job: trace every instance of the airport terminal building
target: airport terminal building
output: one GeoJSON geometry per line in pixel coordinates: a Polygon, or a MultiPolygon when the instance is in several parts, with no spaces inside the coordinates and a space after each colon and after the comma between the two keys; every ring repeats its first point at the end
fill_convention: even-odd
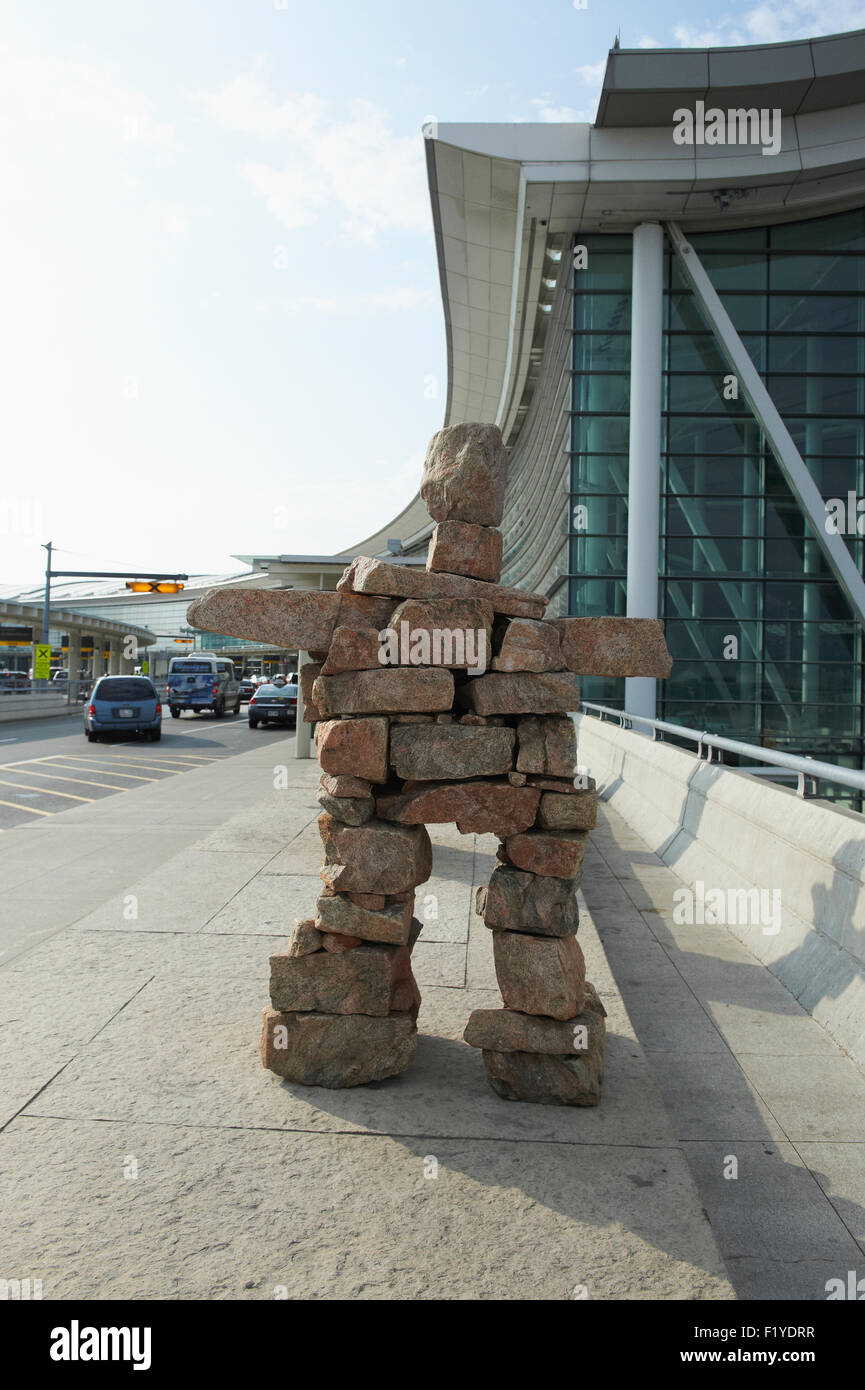
{"type": "MultiPolygon", "coordinates": [[[[448,345],[447,422],[496,420],[510,452],[503,579],[549,595],[549,614],[663,616],[675,664],[670,680],[628,692],[628,709],[752,742],[861,767],[863,751],[862,538],[865,362],[865,31],[809,41],[731,50],[611,50],[595,124],[434,125],[424,132],[448,345]]],[[[418,500],[375,539],[400,535],[415,554],[425,545],[425,514],[418,500]]],[[[625,682],[586,680],[584,697],[622,707],[625,682]]]]}

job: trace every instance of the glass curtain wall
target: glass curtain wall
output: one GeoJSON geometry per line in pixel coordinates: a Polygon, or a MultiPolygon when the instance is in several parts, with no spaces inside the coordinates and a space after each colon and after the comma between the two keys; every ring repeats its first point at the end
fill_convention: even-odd
{"type": "MultiPolygon", "coordinates": [[[[660,718],[860,767],[863,749],[861,630],[746,406],[668,248],[665,270],[660,610],[675,663],[671,679],[658,685],[660,718]]],[[[825,500],[839,499],[853,530],[845,539],[861,571],[865,515],[855,510],[863,491],[863,435],[865,411],[865,211],[766,228],[695,234],[691,240],[825,500]]],[[[576,239],[588,249],[588,269],[574,272],[572,474],[569,600],[572,615],[625,613],[631,237],[588,235],[576,239]]],[[[584,698],[622,705],[623,681],[585,680],[584,698]]]]}

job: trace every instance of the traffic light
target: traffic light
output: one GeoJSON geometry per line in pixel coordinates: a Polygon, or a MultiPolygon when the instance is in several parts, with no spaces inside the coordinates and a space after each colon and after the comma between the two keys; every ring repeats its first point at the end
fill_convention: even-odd
{"type": "Polygon", "coordinates": [[[140,593],[149,592],[168,594],[169,593],[178,593],[184,589],[184,584],[171,581],[156,581],[135,580],[126,582],[126,587],[134,592],[140,593]]]}

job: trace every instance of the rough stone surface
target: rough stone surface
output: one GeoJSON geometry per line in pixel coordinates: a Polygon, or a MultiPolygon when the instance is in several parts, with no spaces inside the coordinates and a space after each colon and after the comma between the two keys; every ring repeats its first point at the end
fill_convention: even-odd
{"type": "MultiPolygon", "coordinates": [[[[468,700],[475,712],[486,715],[495,714],[550,714],[577,710],[579,706],[579,689],[576,676],[570,672],[548,673],[517,673],[491,672],[468,681],[465,688],[468,700]]],[[[322,677],[315,685],[316,697],[322,677]]]]}
{"type": "Polygon", "coordinates": [[[573,777],[556,777],[539,774],[527,774],[527,783],[544,791],[548,791],[563,795],[578,796],[588,792],[594,792],[596,788],[595,780],[585,774],[584,770],[578,770],[573,777]]]}
{"type": "Polygon", "coordinates": [[[407,948],[375,944],[364,944],[347,952],[335,955],[325,951],[295,959],[286,952],[271,956],[270,994],[272,1007],[280,1011],[297,1012],[317,1011],[334,1014],[367,1014],[384,1017],[393,1007],[393,996],[396,983],[411,973],[410,957],[407,948]]]}
{"type": "Polygon", "coordinates": [[[391,731],[390,762],[398,777],[420,780],[446,780],[506,774],[511,769],[515,734],[512,729],[463,726],[451,723],[424,727],[404,727],[391,731]]]}
{"type": "Polygon", "coordinates": [[[386,906],[387,902],[386,895],[382,894],[366,893],[351,893],[346,895],[350,901],[370,910],[377,910],[386,906]]]}
{"type": "Polygon", "coordinates": [[[378,629],[385,626],[393,605],[379,598],[351,593],[317,590],[254,589],[225,587],[210,590],[187,608],[187,619],[191,626],[205,630],[273,644],[280,648],[312,651],[327,651],[336,626],[361,627],[378,629]]]}
{"type": "Polygon", "coordinates": [[[649,676],[665,678],[671,673],[672,661],[664,637],[664,624],[662,620],[616,617],[566,618],[552,620],[559,633],[563,658],[568,669],[584,676],[593,675],[612,677],[649,676]]]}
{"type": "Polygon", "coordinates": [[[517,739],[518,745],[516,767],[518,771],[529,773],[565,776],[572,776],[576,762],[577,750],[576,731],[573,721],[567,717],[547,717],[531,715],[520,719],[517,724],[517,739]]]}
{"type": "Polygon", "coordinates": [[[501,530],[455,520],[439,522],[433,531],[427,557],[427,570],[434,572],[446,572],[495,583],[499,582],[501,574],[503,540],[501,530]]]}
{"type": "Polygon", "coordinates": [[[510,862],[519,869],[537,874],[570,879],[576,876],[584,857],[587,840],[587,830],[530,830],[507,837],[505,847],[510,862]]]}
{"type": "Polygon", "coordinates": [[[313,687],[314,700],[324,716],[409,711],[430,711],[449,710],[453,702],[454,682],[452,673],[444,668],[387,668],[328,676],[319,675],[313,687]]]}
{"type": "Polygon", "coordinates": [[[490,659],[493,617],[493,609],[490,603],[477,599],[454,598],[433,600],[406,599],[395,609],[390,621],[390,629],[398,638],[399,663],[405,665],[429,665],[448,668],[487,667],[490,659]],[[416,663],[412,659],[413,650],[422,654],[416,663]]]}
{"type": "Polygon", "coordinates": [[[321,949],[323,945],[321,933],[317,930],[313,919],[295,919],[289,940],[288,953],[291,957],[295,958],[311,954],[321,949]]]}
{"type": "Polygon", "coordinates": [[[319,818],[319,826],[327,859],[319,874],[327,885],[340,892],[397,894],[410,891],[430,877],[432,866],[432,851],[428,834],[422,825],[396,825],[373,820],[360,827],[352,827],[339,823],[324,812],[319,818]]]}
{"type": "Polygon", "coordinates": [[[395,565],[372,557],[357,557],[346,570],[337,585],[338,591],[347,594],[372,595],[429,600],[455,598],[475,598],[490,602],[495,612],[509,616],[520,616],[542,619],[548,600],[542,595],[449,573],[436,573],[408,566],[395,565]]]}
{"type": "Polygon", "coordinates": [[[496,931],[493,935],[494,958],[497,978],[505,1007],[529,1014],[543,1015],[558,1019],[571,1019],[582,1009],[584,995],[585,965],[582,950],[574,936],[547,938],[520,933],[496,931]]]}
{"type": "Polygon", "coordinates": [[[286,1013],[267,1008],[263,1014],[262,1059],[264,1066],[285,1079],[309,1086],[341,1088],[365,1084],[397,1075],[409,1065],[416,1051],[417,1033],[415,1021],[410,1012],[392,1013],[386,1017],[331,1015],[317,1012],[286,1013]]]}
{"type": "MultiPolygon", "coordinates": [[[[388,774],[388,720],[380,718],[340,719],[329,720],[320,725],[317,737],[319,762],[324,772],[336,775],[352,775],[373,783],[381,784],[386,782],[388,774]]],[[[324,679],[320,677],[316,686],[324,679]]]]}
{"type": "Polygon", "coordinates": [[[443,428],[434,435],[428,447],[420,487],[420,494],[431,516],[438,522],[457,520],[483,526],[498,527],[502,520],[508,465],[500,430],[493,424],[465,423],[443,428]]]}
{"type": "Polygon", "coordinates": [[[603,1015],[585,1007],[573,1019],[563,1020],[541,1017],[506,1009],[479,1009],[472,1012],[464,1032],[464,1039],[471,1046],[493,1051],[542,1053],[553,1055],[587,1055],[604,1047],[605,1027],[603,1015]]]}
{"type": "Polygon", "coordinates": [[[312,691],[314,682],[321,670],[321,663],[309,661],[302,664],[299,669],[299,680],[303,722],[313,723],[321,720],[321,715],[312,698],[312,691]]]}
{"type": "Polygon", "coordinates": [[[333,933],[345,933],[356,938],[393,945],[407,945],[412,921],[412,903],[395,904],[376,910],[370,910],[349,899],[346,895],[337,894],[332,896],[322,895],[318,898],[315,924],[319,931],[333,933]]]}
{"type": "Polygon", "coordinates": [[[509,622],[501,640],[498,652],[492,662],[492,671],[536,673],[563,670],[565,663],[561,654],[558,634],[556,629],[551,623],[523,618],[514,618],[509,622]]]}
{"type": "Polygon", "coordinates": [[[533,788],[514,788],[505,780],[500,782],[480,781],[421,783],[402,794],[377,798],[377,814],[381,819],[410,825],[455,822],[461,833],[514,833],[531,825],[536,815],[539,793],[533,788]]]}
{"type": "Polygon", "coordinates": [[[320,806],[337,820],[349,825],[358,826],[365,824],[374,815],[375,805],[373,798],[369,796],[364,798],[334,797],[320,790],[317,794],[317,800],[320,806]]]}
{"type": "Polygon", "coordinates": [[[336,627],[325,661],[321,667],[321,673],[327,675],[365,669],[374,669],[387,664],[380,659],[381,645],[378,630],[370,628],[358,629],[347,627],[336,627]]]}
{"type": "Polygon", "coordinates": [[[356,948],[362,944],[362,938],[348,935],[322,932],[324,951],[335,954],[356,948]]]}
{"type": "Polygon", "coordinates": [[[343,774],[330,774],[322,771],[319,781],[319,790],[326,795],[332,797],[342,797],[355,799],[364,798],[370,795],[372,787],[371,782],[353,775],[343,774]]]}
{"type": "Polygon", "coordinates": [[[597,817],[597,793],[594,789],[580,791],[572,787],[570,792],[566,794],[542,790],[537,819],[538,827],[545,830],[569,830],[588,831],[596,825],[597,817]]]}
{"type": "Polygon", "coordinates": [[[572,880],[537,875],[506,866],[495,868],[479,899],[478,908],[486,926],[495,932],[524,931],[551,937],[574,936],[578,930],[579,914],[572,880]]]}
{"type": "Polygon", "coordinates": [[[505,1099],[530,1103],[568,1105],[590,1107],[599,1105],[603,1072],[601,1059],[595,1055],[588,1057],[554,1056],[525,1052],[502,1052],[486,1050],[482,1054],[489,1082],[495,1091],[505,1099]]]}

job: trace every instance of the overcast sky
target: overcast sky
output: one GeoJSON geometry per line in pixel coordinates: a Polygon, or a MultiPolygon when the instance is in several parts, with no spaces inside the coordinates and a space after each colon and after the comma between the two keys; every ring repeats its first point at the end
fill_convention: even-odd
{"type": "Polygon", "coordinates": [[[623,46],[695,46],[776,40],[865,27],[865,4],[787,0],[695,11],[677,4],[557,0],[438,0],[434,3],[252,0],[0,0],[0,452],[0,583],[35,582],[45,565],[39,542],[55,541],[58,567],[232,572],[234,553],[330,552],[358,541],[394,516],[415,494],[428,437],[442,424],[445,390],[445,340],[420,130],[424,121],[592,120],[607,52],[619,28],[623,46]]]}

